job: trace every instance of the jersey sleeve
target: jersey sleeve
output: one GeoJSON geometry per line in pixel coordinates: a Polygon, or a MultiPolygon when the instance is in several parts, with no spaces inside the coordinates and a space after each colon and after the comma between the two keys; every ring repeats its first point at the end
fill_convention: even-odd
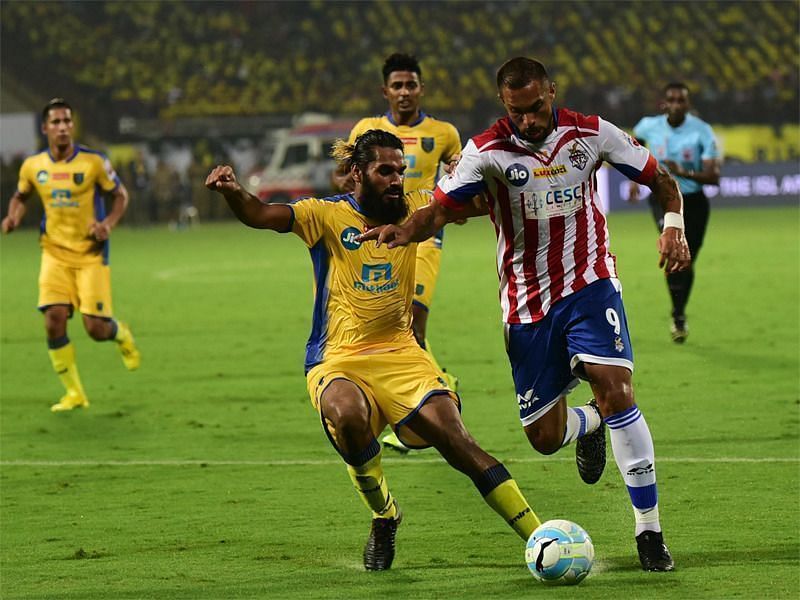
{"type": "Polygon", "coordinates": [[[461,150],[461,145],[460,136],[456,127],[449,123],[448,122],[445,134],[446,138],[445,144],[441,156],[441,162],[448,162],[453,156],[458,154],[461,150]]]}
{"type": "Polygon", "coordinates": [[[33,168],[30,160],[26,159],[20,168],[17,189],[18,192],[23,195],[27,195],[33,190],[34,184],[33,186],[34,177],[33,168]]]}
{"type": "Polygon", "coordinates": [[[434,192],[434,198],[441,204],[449,208],[458,210],[469,203],[474,196],[483,192],[486,188],[483,173],[483,163],[482,156],[471,139],[463,149],[460,160],[454,171],[450,174],[443,176],[439,181],[434,192]]]}
{"type": "Polygon", "coordinates": [[[707,123],[702,130],[700,138],[702,148],[701,157],[702,160],[720,159],[720,153],[717,141],[712,129],[707,123]]]}
{"type": "Polygon", "coordinates": [[[611,123],[600,118],[599,125],[600,158],[606,161],[628,178],[639,183],[646,184],[650,182],[655,174],[657,167],[657,162],[650,152],[631,136],[611,123]]]}
{"type": "Polygon", "coordinates": [[[98,173],[97,180],[98,185],[105,191],[108,192],[115,190],[120,184],[120,180],[113,167],[109,158],[103,154],[98,154],[98,160],[99,164],[97,166],[98,173]]]}
{"type": "Polygon", "coordinates": [[[326,218],[328,211],[334,204],[321,201],[315,198],[306,198],[288,205],[293,213],[293,218],[290,231],[300,237],[308,247],[314,246],[323,236],[326,222],[326,218]]]}
{"type": "Polygon", "coordinates": [[[347,143],[351,145],[355,143],[356,138],[370,128],[369,125],[372,119],[366,118],[361,118],[352,129],[349,135],[347,143]]]}

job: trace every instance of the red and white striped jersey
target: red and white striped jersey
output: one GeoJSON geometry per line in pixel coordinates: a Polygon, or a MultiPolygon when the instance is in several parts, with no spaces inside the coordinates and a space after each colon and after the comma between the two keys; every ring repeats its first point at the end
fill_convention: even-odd
{"type": "Polygon", "coordinates": [[[596,171],[605,160],[632,180],[647,184],[654,177],[657,164],[647,149],[626,133],[598,116],[588,116],[565,109],[554,110],[556,127],[542,143],[534,144],[523,141],[508,117],[499,120],[490,128],[469,140],[462,152],[462,157],[453,173],[440,179],[435,192],[436,201],[456,210],[478,193],[483,193],[488,202],[497,237],[497,261],[503,317],[506,323],[530,323],[542,320],[554,303],[599,279],[616,278],[615,257],[610,253],[607,223],[597,196],[596,171]]]}

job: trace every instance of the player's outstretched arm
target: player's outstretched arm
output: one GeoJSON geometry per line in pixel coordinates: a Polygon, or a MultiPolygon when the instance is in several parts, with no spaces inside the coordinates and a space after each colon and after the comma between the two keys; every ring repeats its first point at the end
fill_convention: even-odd
{"type": "Polygon", "coordinates": [[[26,197],[18,191],[15,191],[10,201],[7,216],[3,218],[1,226],[2,230],[2,233],[6,234],[11,232],[18,228],[26,211],[27,207],[25,203],[26,197]]]}
{"type": "Polygon", "coordinates": [[[659,266],[669,273],[685,270],[691,265],[691,256],[684,233],[683,214],[683,200],[676,182],[665,168],[659,165],[653,178],[648,185],[665,213],[664,228],[658,242],[658,250],[660,255],[659,266]]]}
{"type": "Polygon", "coordinates": [[[453,216],[454,211],[449,210],[434,200],[429,204],[417,210],[401,225],[384,225],[371,228],[356,238],[360,241],[376,240],[378,246],[385,242],[388,248],[393,248],[423,241],[431,237],[449,221],[459,219],[458,213],[453,216]]]}
{"type": "Polygon", "coordinates": [[[241,222],[253,228],[270,229],[277,231],[285,231],[290,227],[292,219],[292,211],[288,206],[280,204],[265,204],[257,197],[243,188],[236,178],[233,168],[227,165],[219,165],[212,170],[205,182],[206,187],[223,195],[231,209],[241,222]]]}

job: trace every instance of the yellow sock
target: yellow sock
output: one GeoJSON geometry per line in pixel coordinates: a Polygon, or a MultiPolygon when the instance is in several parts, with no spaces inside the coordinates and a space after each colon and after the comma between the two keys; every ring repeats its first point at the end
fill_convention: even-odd
{"type": "Polygon", "coordinates": [[[388,489],[381,464],[381,455],[379,454],[360,466],[346,465],[356,490],[365,504],[373,512],[373,518],[396,518],[398,514],[397,505],[388,489]]]}
{"type": "Polygon", "coordinates": [[[48,342],[51,347],[49,350],[49,354],[53,367],[66,390],[70,394],[86,397],[79,375],[75,359],[75,354],[74,345],[67,338],[63,338],[54,342],[50,341],[48,342]],[[51,346],[62,342],[67,341],[55,349],[51,346]]]}
{"type": "Polygon", "coordinates": [[[124,323],[120,321],[116,321],[117,327],[117,331],[114,340],[118,343],[122,344],[123,343],[130,342],[132,339],[132,335],[130,330],[128,326],[124,323]]]}
{"type": "Polygon", "coordinates": [[[488,469],[483,475],[480,481],[476,481],[476,485],[483,495],[486,503],[506,521],[523,540],[527,541],[531,534],[541,523],[538,517],[533,511],[509,473],[501,463],[488,469]]]}

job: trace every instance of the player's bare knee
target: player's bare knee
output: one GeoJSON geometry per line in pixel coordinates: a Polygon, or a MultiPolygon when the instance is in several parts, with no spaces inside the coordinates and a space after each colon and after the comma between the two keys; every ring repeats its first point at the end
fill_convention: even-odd
{"type": "Polygon", "coordinates": [[[369,406],[361,391],[351,382],[342,380],[333,382],[325,392],[320,401],[321,411],[325,418],[329,420],[338,433],[338,437],[346,438],[361,437],[364,431],[369,430],[370,424],[370,413],[369,406]]]}
{"type": "Polygon", "coordinates": [[[49,309],[44,313],[45,327],[48,339],[56,339],[66,335],[68,314],[67,310],[49,309]]]}
{"type": "Polygon", "coordinates": [[[84,319],[84,326],[89,336],[96,341],[104,341],[110,339],[110,326],[108,321],[94,318],[90,319],[84,319]]]}
{"type": "Polygon", "coordinates": [[[633,389],[630,382],[607,382],[606,385],[598,386],[594,386],[593,391],[602,416],[607,416],[612,415],[630,408],[634,402],[633,389]]]}

